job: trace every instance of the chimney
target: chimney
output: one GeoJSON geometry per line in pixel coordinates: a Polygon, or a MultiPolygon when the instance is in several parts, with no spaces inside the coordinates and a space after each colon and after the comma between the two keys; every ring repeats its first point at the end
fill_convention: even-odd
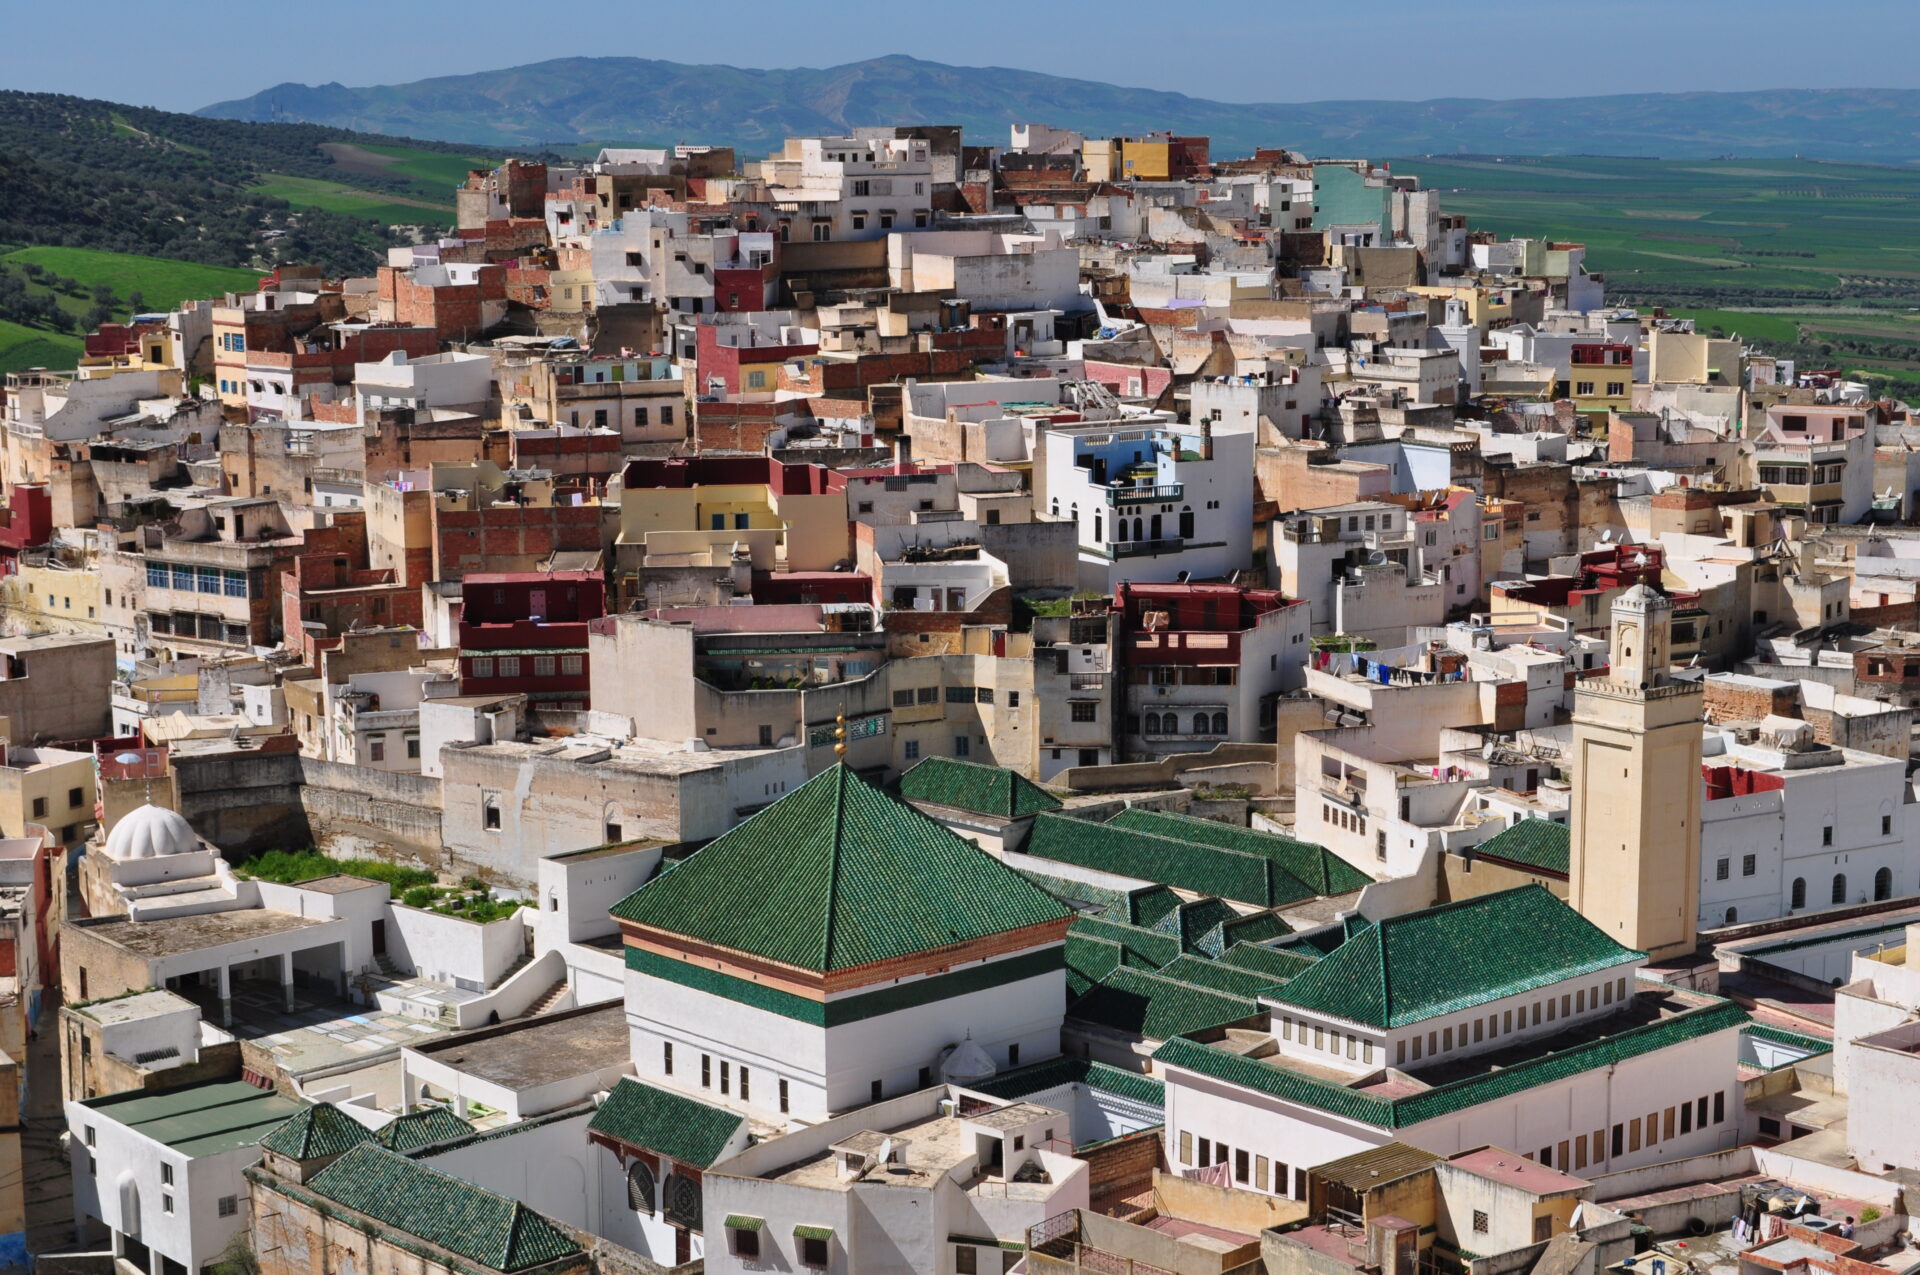
{"type": "Polygon", "coordinates": [[[1203,418],[1200,423],[1200,455],[1203,460],[1213,460],[1213,423],[1210,418],[1203,418]]]}

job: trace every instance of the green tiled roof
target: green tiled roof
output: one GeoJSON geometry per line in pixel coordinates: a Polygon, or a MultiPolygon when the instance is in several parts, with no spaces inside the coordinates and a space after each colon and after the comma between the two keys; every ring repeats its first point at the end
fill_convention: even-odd
{"type": "Polygon", "coordinates": [[[1268,911],[1238,917],[1225,923],[1222,928],[1225,941],[1229,947],[1238,942],[1259,942],[1287,936],[1293,932],[1292,928],[1275,913],[1268,911]]]}
{"type": "Polygon", "coordinates": [[[1113,919],[1152,929],[1164,917],[1178,908],[1182,901],[1173,889],[1165,885],[1156,884],[1131,890],[1126,896],[1126,915],[1116,915],[1113,919]]]}
{"type": "Polygon", "coordinates": [[[1833,1040],[1763,1024],[1750,1022],[1743,1030],[1744,1035],[1791,1047],[1804,1048],[1815,1054],[1831,1052],[1834,1046],[1833,1040]]]}
{"type": "Polygon", "coordinates": [[[1271,978],[1276,982],[1292,979],[1314,964],[1319,957],[1319,953],[1282,950],[1254,943],[1240,942],[1229,948],[1221,959],[1223,963],[1233,967],[1251,970],[1271,978]]]}
{"type": "Polygon", "coordinates": [[[1358,933],[1272,995],[1274,1000],[1376,1027],[1399,1027],[1635,960],[1645,954],[1621,946],[1539,884],[1529,885],[1388,918],[1358,933]]]}
{"type": "Polygon", "coordinates": [[[1718,1032],[1738,1028],[1747,1021],[1746,1013],[1733,1003],[1716,997],[1711,1004],[1654,1022],[1410,1095],[1388,1100],[1186,1039],[1169,1040],[1156,1050],[1153,1059],[1163,1067],[1180,1068],[1385,1129],[1403,1129],[1555,1081],[1718,1032]]]}
{"type": "Polygon", "coordinates": [[[1098,824],[1055,812],[1038,816],[1022,850],[1032,856],[1266,907],[1313,897],[1316,893],[1264,857],[1106,824],[1098,824]]]}
{"type": "Polygon", "coordinates": [[[1257,971],[1241,968],[1189,954],[1184,955],[1157,972],[1161,975],[1230,995],[1252,999],[1285,981],[1257,971]]]}
{"type": "Polygon", "coordinates": [[[518,1203],[369,1142],[347,1153],[307,1182],[308,1190],[344,1207],[494,1270],[513,1272],[580,1254],[580,1247],[561,1226],[518,1203]]]}
{"type": "Polygon", "coordinates": [[[937,756],[924,759],[900,777],[899,787],[902,798],[1010,819],[1014,819],[1059,809],[1062,801],[1011,770],[937,756]]]}
{"type": "Polygon", "coordinates": [[[1183,903],[1152,926],[1157,932],[1168,934],[1180,940],[1184,950],[1190,950],[1197,945],[1201,937],[1236,915],[1225,902],[1217,898],[1205,898],[1183,903]]]}
{"type": "Polygon", "coordinates": [[[660,930],[814,971],[840,970],[941,948],[1070,916],[1056,899],[970,842],[872,787],[838,764],[768,806],[614,906],[612,915],[660,930]]]}
{"type": "Polygon", "coordinates": [[[374,1139],[374,1132],[326,1101],[305,1108],[260,1140],[261,1146],[297,1161],[303,1161],[341,1154],[360,1144],[374,1139]]]}
{"type": "Polygon", "coordinates": [[[1078,1084],[1155,1106],[1164,1106],[1164,1084],[1151,1077],[1090,1060],[1063,1056],[1000,1074],[989,1081],[971,1088],[994,1097],[1009,1099],[1025,1098],[1065,1084],[1078,1084]]]}
{"type": "Polygon", "coordinates": [[[1226,994],[1122,965],[1070,1006],[1067,1016],[1147,1039],[1162,1040],[1251,1017],[1261,1012],[1253,1000],[1226,994]]]}
{"type": "Polygon", "coordinates": [[[1530,818],[1522,820],[1471,850],[1474,855],[1496,858],[1518,865],[1566,877],[1570,869],[1570,831],[1567,826],[1547,819],[1530,818]]]}
{"type": "Polygon", "coordinates": [[[715,1162],[745,1121],[743,1116],[624,1076],[594,1114],[589,1130],[704,1170],[715,1162]]]}
{"type": "Polygon", "coordinates": [[[1125,918],[1126,892],[1093,885],[1063,876],[1044,872],[1024,864],[1014,870],[1049,894],[1072,907],[1082,915],[1110,915],[1125,918]]]}
{"type": "Polygon", "coordinates": [[[375,1139],[380,1145],[399,1152],[405,1152],[433,1143],[468,1135],[475,1131],[475,1126],[446,1107],[431,1106],[400,1116],[376,1132],[375,1139]]]}
{"type": "Polygon", "coordinates": [[[1070,930],[1065,946],[1069,995],[1079,996],[1123,963],[1124,949],[1117,942],[1085,933],[1077,930],[1070,930]]]}
{"type": "Polygon", "coordinates": [[[1137,955],[1152,968],[1158,968],[1182,955],[1182,946],[1176,938],[1147,929],[1089,917],[1074,918],[1069,935],[1079,934],[1117,942],[1126,950],[1137,955]]]}
{"type": "Polygon", "coordinates": [[[1112,823],[1142,831],[1264,856],[1278,864],[1283,870],[1320,895],[1334,895],[1354,891],[1372,883],[1373,878],[1324,847],[1282,835],[1169,812],[1133,807],[1116,816],[1112,823]]]}
{"type": "Polygon", "coordinates": [[[84,1100],[87,1107],[189,1157],[207,1156],[258,1143],[303,1108],[303,1102],[236,1080],[189,1085],[155,1092],[137,1091],[84,1100]]]}

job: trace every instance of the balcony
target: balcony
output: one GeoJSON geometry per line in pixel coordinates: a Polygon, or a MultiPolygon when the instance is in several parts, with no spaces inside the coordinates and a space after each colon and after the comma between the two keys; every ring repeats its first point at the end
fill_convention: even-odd
{"type": "Polygon", "coordinates": [[[1084,672],[1069,674],[1069,687],[1073,690],[1101,690],[1105,688],[1107,674],[1103,672],[1084,672]]]}
{"type": "Polygon", "coordinates": [[[1109,486],[1106,490],[1109,505],[1177,502],[1183,498],[1184,484],[1175,483],[1150,486],[1109,486]]]}

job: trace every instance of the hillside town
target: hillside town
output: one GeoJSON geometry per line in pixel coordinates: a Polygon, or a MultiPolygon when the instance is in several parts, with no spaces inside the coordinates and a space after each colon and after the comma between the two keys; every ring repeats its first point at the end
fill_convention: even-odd
{"type": "Polygon", "coordinates": [[[892,1275],[1904,1275],[1920,1265],[1905,1193],[1920,1182],[1920,809],[1911,772],[1920,679],[1920,426],[1906,404],[1663,310],[1614,305],[1580,243],[1492,234],[1383,162],[1272,150],[1224,158],[1201,136],[1092,137],[1034,122],[992,139],[919,124],[788,139],[767,156],[690,143],[472,170],[452,230],[396,248],[369,278],[281,264],[255,288],[98,325],[77,365],[6,374],[0,449],[0,1268],[60,1275],[892,1275]]]}

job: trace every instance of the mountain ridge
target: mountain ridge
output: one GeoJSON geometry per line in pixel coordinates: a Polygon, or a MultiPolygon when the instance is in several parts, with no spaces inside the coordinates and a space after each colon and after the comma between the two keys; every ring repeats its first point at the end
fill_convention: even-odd
{"type": "Polygon", "coordinates": [[[1170,91],[1128,87],[1001,67],[960,67],[895,54],[826,68],[747,68],[628,57],[568,57],[483,72],[377,86],[283,83],[244,98],[210,104],[197,115],[256,122],[295,122],[491,146],[578,146],[616,142],[733,144],[753,159],[788,136],[831,134],[853,126],[900,122],[962,124],[974,142],[1001,143],[1011,122],[1046,123],[1103,137],[1162,129],[1210,136],[1216,158],[1249,153],[1257,146],[1284,146],[1318,155],[1378,156],[1467,152],[1493,154],[1600,153],[1669,158],[1792,155],[1905,162],[1920,160],[1920,90],[1850,89],[1612,94],[1562,98],[1495,99],[1450,97],[1408,103],[1361,99],[1299,103],[1226,103],[1170,91]]]}

